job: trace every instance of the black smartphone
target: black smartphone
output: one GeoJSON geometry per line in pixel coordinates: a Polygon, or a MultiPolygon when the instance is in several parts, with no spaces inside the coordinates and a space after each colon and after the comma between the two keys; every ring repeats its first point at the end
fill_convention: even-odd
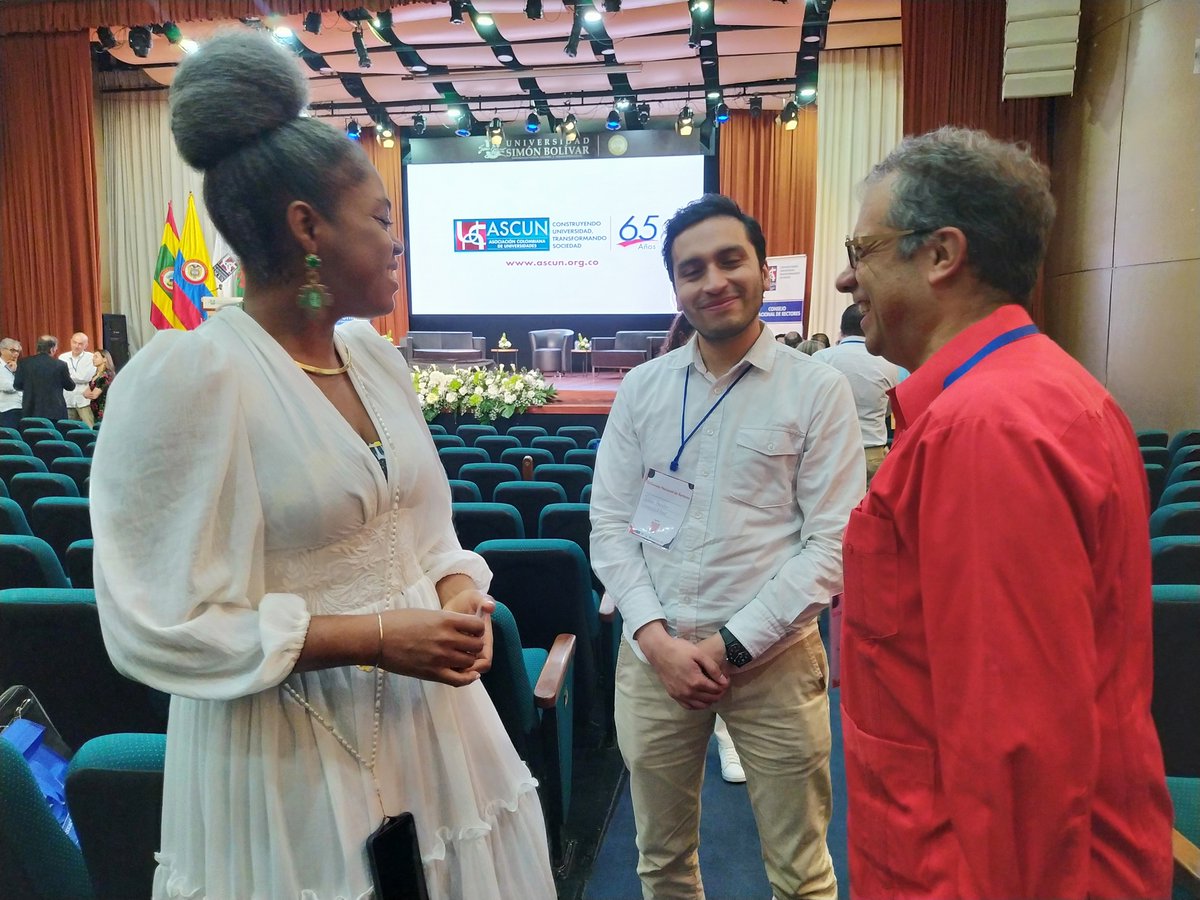
{"type": "Polygon", "coordinates": [[[367,845],[369,862],[377,900],[429,900],[414,819],[411,813],[406,812],[394,817],[387,817],[376,831],[368,838],[367,845]]]}

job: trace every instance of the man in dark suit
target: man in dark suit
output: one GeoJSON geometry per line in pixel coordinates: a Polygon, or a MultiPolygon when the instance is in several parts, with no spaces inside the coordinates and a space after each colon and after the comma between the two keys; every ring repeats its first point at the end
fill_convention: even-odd
{"type": "Polygon", "coordinates": [[[14,376],[14,387],[22,392],[24,416],[39,416],[55,421],[68,417],[63,391],[72,390],[75,386],[66,363],[54,357],[58,342],[54,336],[44,335],[37,340],[36,354],[21,361],[14,376]]]}

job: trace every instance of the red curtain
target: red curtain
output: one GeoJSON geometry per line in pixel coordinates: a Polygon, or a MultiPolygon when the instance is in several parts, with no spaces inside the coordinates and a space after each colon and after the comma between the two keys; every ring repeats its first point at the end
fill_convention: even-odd
{"type": "MultiPolygon", "coordinates": [[[[812,259],[816,198],[817,112],[815,106],[800,110],[797,129],[786,131],[769,112],[753,119],[748,111],[734,110],[729,121],[720,128],[719,190],[738,203],[744,211],[758,220],[763,227],[769,256],[806,253],[812,259]]],[[[810,296],[812,270],[810,265],[806,276],[806,296],[810,296]]]]}
{"type": "Polygon", "coordinates": [[[24,347],[33,349],[37,335],[55,334],[64,347],[73,331],[89,333],[93,347],[100,345],[99,258],[96,159],[93,137],[94,107],[88,34],[81,31],[71,34],[35,34],[8,36],[0,40],[0,176],[0,334],[20,339],[24,347]]]}
{"type": "MultiPolygon", "coordinates": [[[[948,124],[985,130],[999,139],[1028,142],[1035,156],[1049,167],[1052,157],[1052,104],[1049,98],[1001,101],[1006,4],[997,0],[901,0],[902,51],[904,84],[903,123],[905,134],[920,134],[948,124]]],[[[1040,277],[1029,302],[1033,320],[1041,325],[1044,319],[1042,282],[1040,277]]]]}
{"type": "MultiPolygon", "coordinates": [[[[396,148],[388,149],[380,146],[373,129],[364,129],[361,140],[363,148],[381,176],[387,195],[391,202],[395,235],[405,234],[401,151],[398,140],[396,148]]],[[[373,319],[372,323],[381,334],[391,334],[394,342],[408,333],[408,312],[407,257],[401,256],[398,277],[400,286],[396,296],[396,307],[390,315],[373,319]]]]}

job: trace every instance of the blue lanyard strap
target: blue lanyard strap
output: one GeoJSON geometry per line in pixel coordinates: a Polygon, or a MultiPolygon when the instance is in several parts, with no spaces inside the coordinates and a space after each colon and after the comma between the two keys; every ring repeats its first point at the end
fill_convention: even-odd
{"type": "Polygon", "coordinates": [[[670,471],[674,472],[678,470],[680,458],[687,443],[693,437],[732,390],[749,372],[753,366],[749,365],[737,376],[700,420],[690,433],[685,434],[686,407],[691,367],[690,365],[685,368],[685,379],[683,395],[683,407],[681,413],[681,426],[680,430],[681,442],[678,450],[670,465],[670,471]]]}
{"type": "Polygon", "coordinates": [[[964,375],[990,354],[1007,345],[1028,336],[1038,333],[1036,325],[1030,324],[1006,332],[996,337],[983,346],[963,363],[947,375],[943,383],[943,391],[964,375]]]}

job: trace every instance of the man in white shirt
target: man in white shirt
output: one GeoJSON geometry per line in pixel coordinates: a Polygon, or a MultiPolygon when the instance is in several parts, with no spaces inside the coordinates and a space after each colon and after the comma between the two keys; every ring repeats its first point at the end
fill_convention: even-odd
{"type": "Polygon", "coordinates": [[[703,891],[698,864],[699,802],[706,750],[716,713],[724,719],[742,758],[768,876],[776,899],[836,897],[836,882],[825,840],[831,805],[826,661],[815,619],[842,584],[840,540],[850,512],[865,492],[860,433],[850,387],[841,374],[777,343],[758,317],[768,276],[762,228],[726,197],[708,195],[684,208],[665,227],[663,253],[679,307],[698,332],[689,344],[631,370],[619,388],[598,455],[591,505],[593,565],[623,614],[624,634],[617,669],[616,724],[619,744],[630,774],[644,898],[702,898],[703,891]]]}
{"type": "Polygon", "coordinates": [[[889,409],[888,392],[899,384],[900,374],[898,366],[881,357],[873,355],[866,349],[861,322],[863,314],[856,305],[852,304],[843,311],[840,328],[841,332],[839,343],[835,346],[814,353],[814,358],[832,366],[847,376],[853,392],[863,438],[868,486],[887,453],[887,417],[889,409]]]}
{"type": "Polygon", "coordinates": [[[22,348],[20,342],[7,337],[0,340],[0,427],[17,428],[22,414],[22,392],[14,388],[14,377],[22,348]]]}
{"type": "Polygon", "coordinates": [[[82,421],[90,427],[94,427],[94,419],[89,400],[84,394],[97,371],[92,360],[92,354],[88,352],[89,338],[85,333],[74,333],[70,341],[70,351],[61,354],[59,358],[67,363],[75,389],[63,392],[68,412],[68,418],[82,421]]]}

